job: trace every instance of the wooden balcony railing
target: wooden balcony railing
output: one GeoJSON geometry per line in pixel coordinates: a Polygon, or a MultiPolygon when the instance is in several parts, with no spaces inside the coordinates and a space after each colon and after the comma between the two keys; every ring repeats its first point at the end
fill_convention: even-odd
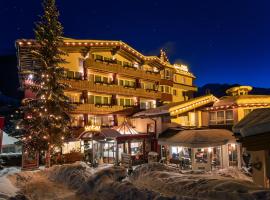
{"type": "Polygon", "coordinates": [[[76,109],[72,112],[76,113],[80,113],[87,114],[85,113],[98,114],[110,114],[115,112],[120,111],[124,109],[123,106],[117,106],[119,105],[111,106],[97,106],[94,104],[81,104],[76,107],[76,109]]]}
{"type": "Polygon", "coordinates": [[[118,113],[133,112],[131,111],[136,109],[136,108],[120,106],[118,105],[105,106],[92,104],[80,104],[76,106],[76,109],[71,113],[88,114],[90,113],[94,115],[97,114],[114,114],[118,113]]]}
{"type": "Polygon", "coordinates": [[[85,63],[88,68],[101,71],[112,73],[116,73],[121,75],[130,76],[137,78],[149,80],[158,81],[161,79],[161,75],[158,73],[150,73],[140,69],[137,69],[133,67],[125,67],[119,64],[110,63],[106,62],[96,62],[95,60],[91,59],[87,59],[85,63]]]}
{"type": "Polygon", "coordinates": [[[64,80],[63,82],[71,86],[71,89],[80,90],[86,90],[90,92],[96,92],[110,94],[116,94],[126,96],[131,96],[144,98],[155,99],[160,99],[161,97],[161,92],[157,91],[150,90],[146,90],[141,88],[130,88],[117,85],[112,85],[96,84],[92,81],[84,80],[64,80]]]}
{"type": "Polygon", "coordinates": [[[172,80],[162,79],[160,81],[160,85],[167,85],[172,87],[173,85],[173,81],[172,80]]]}
{"type": "Polygon", "coordinates": [[[161,101],[172,101],[173,100],[172,95],[173,94],[163,93],[161,95],[161,101]]]}

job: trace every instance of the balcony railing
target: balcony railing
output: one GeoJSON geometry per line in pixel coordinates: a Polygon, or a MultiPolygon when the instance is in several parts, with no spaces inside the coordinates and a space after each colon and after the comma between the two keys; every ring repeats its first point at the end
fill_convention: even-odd
{"type": "Polygon", "coordinates": [[[106,72],[115,73],[128,76],[130,77],[131,76],[137,78],[149,80],[159,81],[161,77],[162,76],[158,73],[148,73],[145,71],[132,66],[123,66],[119,64],[110,62],[96,62],[95,60],[91,59],[87,59],[85,63],[88,68],[92,69],[106,72]]]}
{"type": "Polygon", "coordinates": [[[156,90],[147,90],[140,88],[136,88],[132,87],[132,88],[116,85],[110,85],[96,84],[92,81],[84,80],[64,80],[63,82],[71,86],[71,89],[80,90],[86,90],[90,92],[96,92],[110,94],[116,94],[126,96],[130,96],[146,98],[153,99],[157,99],[161,98],[161,92],[160,92],[156,90]]]}
{"type": "Polygon", "coordinates": [[[172,99],[172,94],[164,93],[162,93],[161,96],[161,101],[172,101],[173,97],[172,99]]]}
{"type": "Polygon", "coordinates": [[[79,104],[73,112],[72,110],[72,113],[76,113],[85,114],[89,113],[94,114],[112,114],[117,112],[122,111],[126,109],[126,107],[117,105],[104,105],[86,104],[79,104]]]}

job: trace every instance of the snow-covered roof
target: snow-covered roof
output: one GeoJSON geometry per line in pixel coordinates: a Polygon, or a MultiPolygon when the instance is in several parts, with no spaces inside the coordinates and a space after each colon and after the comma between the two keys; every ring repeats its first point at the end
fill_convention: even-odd
{"type": "Polygon", "coordinates": [[[235,137],[234,139],[233,134],[231,131],[224,129],[201,129],[179,130],[173,130],[169,129],[159,136],[158,143],[162,145],[171,145],[188,147],[193,148],[201,148],[219,146],[223,145],[229,142],[235,142],[235,137]]]}
{"type": "Polygon", "coordinates": [[[3,137],[2,144],[4,145],[13,144],[18,141],[16,138],[8,136],[8,134],[4,132],[3,133],[3,137]]]}
{"type": "Polygon", "coordinates": [[[194,98],[187,101],[175,102],[167,104],[164,105],[156,108],[150,109],[143,111],[137,113],[132,116],[135,117],[149,117],[165,115],[171,114],[169,115],[175,115],[193,110],[196,108],[204,106],[210,103],[213,103],[218,100],[216,97],[210,94],[208,95],[206,95],[194,98]]]}
{"type": "Polygon", "coordinates": [[[262,105],[264,104],[269,105],[270,103],[270,95],[241,95],[237,96],[225,96],[220,98],[219,101],[216,101],[213,106],[214,107],[226,106],[230,106],[235,105],[235,106],[240,105],[253,106],[262,105]]]}
{"type": "Polygon", "coordinates": [[[270,133],[270,108],[261,108],[263,109],[258,109],[254,110],[245,117],[240,121],[233,127],[233,132],[241,135],[241,137],[245,137],[263,134],[266,133],[270,133]]]}

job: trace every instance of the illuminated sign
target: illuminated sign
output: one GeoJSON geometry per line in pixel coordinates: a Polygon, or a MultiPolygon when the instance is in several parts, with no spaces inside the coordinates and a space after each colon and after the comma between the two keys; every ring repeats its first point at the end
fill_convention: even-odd
{"type": "Polygon", "coordinates": [[[88,126],[83,127],[85,128],[85,131],[100,131],[101,127],[100,126],[90,125],[88,126]]]}
{"type": "Polygon", "coordinates": [[[175,66],[176,70],[180,70],[183,71],[188,72],[189,70],[187,65],[179,64],[174,64],[174,68],[175,66]]]}

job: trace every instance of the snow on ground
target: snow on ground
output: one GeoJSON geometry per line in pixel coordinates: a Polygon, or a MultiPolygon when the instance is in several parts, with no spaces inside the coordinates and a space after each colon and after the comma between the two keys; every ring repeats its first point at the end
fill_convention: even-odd
{"type": "Polygon", "coordinates": [[[221,176],[217,173],[201,173],[203,172],[195,173],[184,173],[180,171],[178,173],[175,169],[156,163],[148,165],[143,165],[135,170],[134,174],[129,178],[135,186],[158,192],[166,196],[171,197],[185,197],[206,200],[217,200],[215,199],[224,200],[256,200],[260,199],[265,200],[270,200],[270,191],[264,189],[257,186],[253,183],[244,179],[244,180],[238,177],[227,177],[221,176]]]}
{"type": "Polygon", "coordinates": [[[3,199],[7,199],[7,198],[15,195],[18,190],[10,181],[7,177],[8,175],[19,171],[19,169],[14,167],[10,168],[6,168],[2,170],[0,170],[0,200],[3,199]]]}
{"type": "MultiPolygon", "coordinates": [[[[159,200],[246,200],[270,200],[270,191],[258,187],[254,184],[238,170],[229,168],[212,172],[192,171],[183,171],[157,163],[151,164],[147,164],[137,167],[131,175],[126,178],[127,174],[126,170],[122,167],[104,166],[94,169],[82,162],[58,166],[54,166],[50,168],[32,172],[26,171],[12,174],[8,176],[11,181],[16,187],[20,188],[20,193],[24,194],[30,200],[112,200],[116,199],[127,200],[150,200],[154,199],[159,200]]],[[[2,188],[0,186],[0,193],[2,188]]]]}
{"type": "Polygon", "coordinates": [[[239,168],[234,167],[230,167],[228,168],[216,170],[209,172],[210,175],[217,175],[219,176],[231,178],[244,180],[252,182],[252,178],[250,173],[250,175],[246,174],[247,173],[242,170],[237,169],[239,168]]]}

